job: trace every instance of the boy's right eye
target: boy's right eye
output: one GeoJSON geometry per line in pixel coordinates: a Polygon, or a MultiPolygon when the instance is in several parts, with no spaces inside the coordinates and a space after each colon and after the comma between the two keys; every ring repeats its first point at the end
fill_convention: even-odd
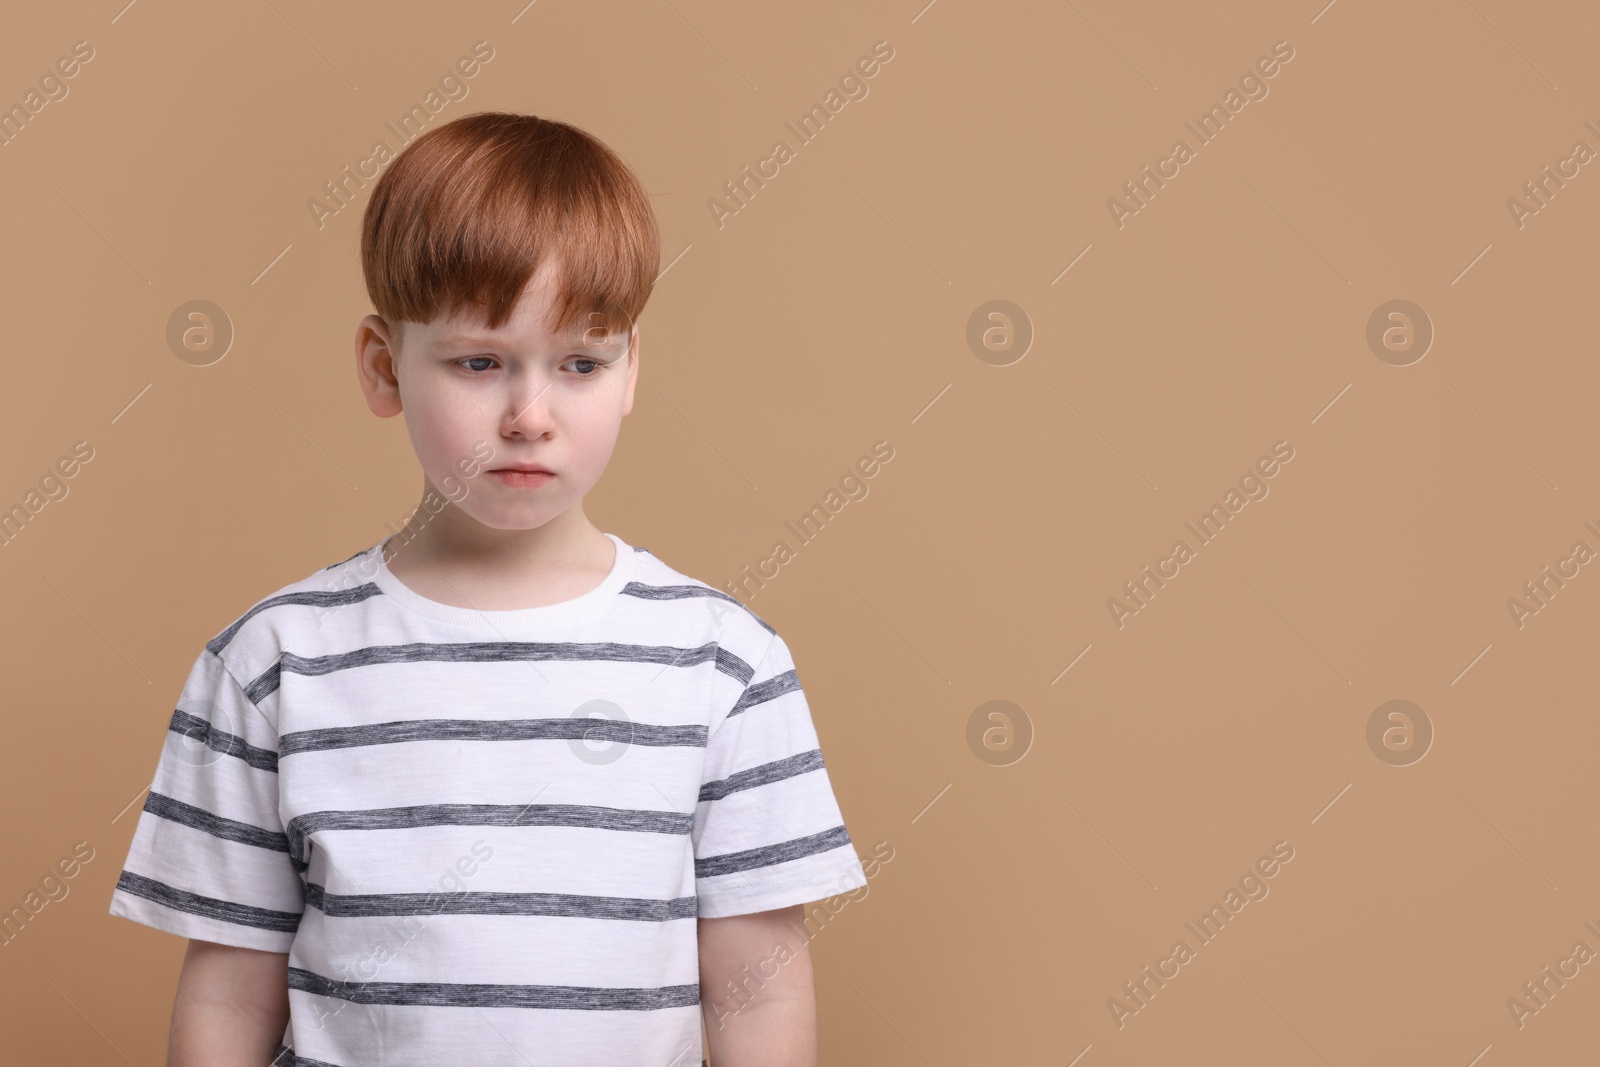
{"type": "Polygon", "coordinates": [[[492,364],[494,362],[491,357],[483,356],[477,356],[473,357],[465,357],[452,361],[455,365],[460,366],[476,375],[487,371],[489,367],[468,367],[466,364],[479,361],[484,361],[492,364]]]}

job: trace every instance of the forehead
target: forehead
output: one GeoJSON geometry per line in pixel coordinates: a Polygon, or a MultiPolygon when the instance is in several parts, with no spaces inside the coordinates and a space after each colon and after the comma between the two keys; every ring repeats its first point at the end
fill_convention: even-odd
{"type": "Polygon", "coordinates": [[[434,341],[438,346],[448,348],[499,347],[513,347],[526,343],[546,343],[557,347],[612,348],[624,345],[631,334],[619,332],[604,336],[597,331],[587,331],[580,325],[558,334],[553,334],[543,328],[532,329],[508,324],[500,330],[491,332],[480,326],[443,325],[434,330],[434,341]]]}
{"type": "Polygon", "coordinates": [[[581,317],[565,330],[554,334],[540,317],[522,314],[520,309],[498,330],[491,331],[486,328],[481,317],[474,315],[435,320],[428,324],[427,331],[433,343],[442,348],[507,347],[548,345],[561,348],[576,347],[589,349],[626,347],[631,335],[631,329],[606,334],[590,325],[581,317]]]}

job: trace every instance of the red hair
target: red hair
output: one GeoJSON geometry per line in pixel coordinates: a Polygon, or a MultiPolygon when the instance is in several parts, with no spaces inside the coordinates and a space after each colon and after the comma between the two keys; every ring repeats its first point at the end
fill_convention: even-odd
{"type": "Polygon", "coordinates": [[[645,308],[659,265],[659,234],[647,192],[623,160],[595,137],[569,124],[524,114],[486,111],[465,116],[423,133],[391,162],[375,186],[363,214],[360,253],[366,288],[377,313],[398,330],[404,321],[425,322],[469,304],[481,310],[488,330],[500,328],[508,319],[528,281],[547,260],[559,260],[561,269],[551,331],[565,334],[581,316],[597,312],[602,320],[584,319],[584,327],[604,324],[607,333],[629,330],[645,308]]]}

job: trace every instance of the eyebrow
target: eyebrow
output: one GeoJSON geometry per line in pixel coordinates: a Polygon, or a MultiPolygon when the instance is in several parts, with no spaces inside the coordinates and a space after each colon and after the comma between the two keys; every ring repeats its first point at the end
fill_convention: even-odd
{"type": "MultiPolygon", "coordinates": [[[[503,338],[487,334],[469,333],[452,334],[440,342],[440,346],[450,348],[501,347],[503,338]]],[[[620,334],[608,335],[608,339],[604,344],[596,345],[584,344],[585,330],[570,330],[556,338],[558,347],[571,347],[580,346],[586,348],[616,349],[624,346],[614,339],[620,334]]]]}

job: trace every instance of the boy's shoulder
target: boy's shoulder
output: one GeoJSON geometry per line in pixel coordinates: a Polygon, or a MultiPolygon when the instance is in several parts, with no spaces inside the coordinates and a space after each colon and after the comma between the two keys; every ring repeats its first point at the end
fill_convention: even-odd
{"type": "Polygon", "coordinates": [[[327,631],[326,624],[340,609],[383,594],[374,577],[380,545],[370,545],[335,563],[325,565],[257,599],[206,642],[206,651],[218,655],[240,680],[256,677],[260,672],[275,668],[284,649],[290,646],[289,637],[327,631]]]}
{"type": "Polygon", "coordinates": [[[753,665],[777,636],[776,630],[738,598],[668,564],[646,548],[633,546],[635,556],[632,575],[622,592],[626,596],[658,602],[674,602],[680,606],[680,611],[661,614],[662,622],[697,631],[704,642],[718,644],[753,665]]]}

